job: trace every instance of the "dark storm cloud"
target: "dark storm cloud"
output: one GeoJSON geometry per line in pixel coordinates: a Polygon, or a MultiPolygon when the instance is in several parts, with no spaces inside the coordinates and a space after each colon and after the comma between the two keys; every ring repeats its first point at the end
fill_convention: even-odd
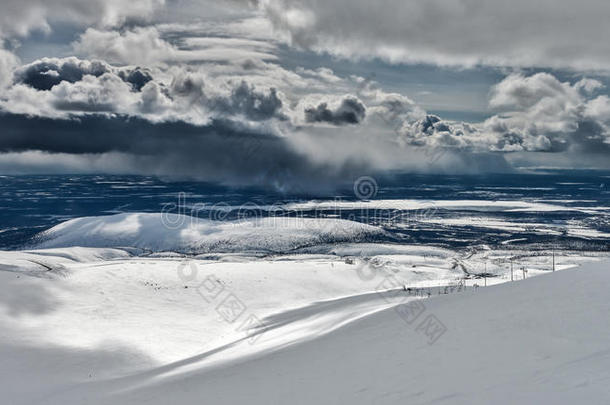
{"type": "Polygon", "coordinates": [[[366,113],[366,109],[363,103],[354,97],[348,97],[343,99],[338,107],[334,109],[328,108],[328,103],[324,102],[315,107],[305,108],[305,118],[307,123],[329,123],[335,125],[358,124],[365,118],[366,113]]]}
{"type": "MultiPolygon", "coordinates": [[[[0,121],[3,130],[0,136],[0,152],[10,152],[36,150],[58,153],[84,154],[89,153],[124,152],[141,155],[162,154],[172,151],[207,150],[210,155],[222,152],[230,155],[232,150],[239,151],[239,143],[257,145],[277,137],[256,132],[249,132],[237,123],[226,120],[217,120],[206,126],[197,126],[182,122],[168,122],[155,124],[140,118],[122,116],[112,117],[101,115],[87,115],[72,119],[53,119],[12,114],[1,114],[0,121]],[[221,140],[226,142],[225,146],[217,144],[221,140]]],[[[203,157],[209,159],[206,153],[203,157]]]]}
{"type": "Polygon", "coordinates": [[[115,67],[100,61],[91,61],[71,58],[44,58],[17,69],[14,74],[13,85],[0,99],[5,111],[17,114],[21,113],[52,118],[70,118],[69,114],[110,113],[143,118],[153,122],[170,121],[182,121],[201,125],[218,118],[247,123],[260,122],[262,126],[269,121],[283,122],[288,121],[282,96],[275,87],[254,86],[245,80],[214,80],[201,71],[187,68],[173,68],[169,74],[164,70],[135,67],[115,67]]]}
{"type": "Polygon", "coordinates": [[[92,75],[97,77],[110,71],[109,67],[104,63],[97,61],[84,61],[74,58],[61,59],[51,58],[46,58],[24,66],[16,70],[14,74],[14,81],[17,83],[22,83],[39,90],[49,90],[54,86],[64,81],[72,83],[82,80],[84,75],[92,75]]]}
{"type": "Polygon", "coordinates": [[[206,126],[197,126],[186,123],[172,122],[154,124],[139,118],[95,116],[89,115],[70,120],[59,120],[10,114],[1,114],[0,125],[3,129],[0,135],[0,152],[40,151],[76,155],[87,155],[117,152],[125,154],[131,172],[187,177],[240,185],[255,184],[271,186],[278,189],[301,189],[310,191],[324,188],[341,180],[371,172],[366,163],[314,163],[305,155],[299,152],[284,138],[248,130],[237,123],[219,119],[206,126]]]}
{"type": "Polygon", "coordinates": [[[440,117],[433,115],[427,115],[421,122],[421,131],[429,134],[436,129],[443,131],[448,131],[446,124],[442,123],[440,117]]]}
{"type": "Polygon", "coordinates": [[[212,109],[220,112],[224,114],[241,114],[254,121],[268,120],[274,117],[284,119],[286,118],[281,113],[282,103],[275,88],[271,88],[267,94],[256,90],[253,86],[250,86],[243,80],[240,85],[233,89],[229,97],[219,97],[211,101],[210,105],[212,109]]]}
{"type": "Polygon", "coordinates": [[[153,79],[153,78],[149,70],[139,68],[132,69],[126,69],[120,70],[118,74],[125,82],[130,83],[135,91],[141,91],[144,86],[153,79]]]}
{"type": "Polygon", "coordinates": [[[97,77],[101,76],[106,73],[113,73],[117,75],[125,82],[130,84],[135,91],[140,91],[144,85],[153,79],[149,70],[140,68],[115,68],[101,61],[93,61],[83,60],[73,57],[68,58],[44,58],[21,67],[14,72],[14,82],[24,84],[41,91],[47,91],[64,81],[71,83],[75,83],[81,81],[85,75],[89,75],[97,77]]]}
{"type": "Polygon", "coordinates": [[[572,151],[591,155],[600,154],[610,155],[610,144],[608,141],[608,135],[607,131],[600,123],[593,120],[584,120],[579,122],[577,130],[570,134],[567,142],[564,142],[556,146],[555,151],[572,151]]]}

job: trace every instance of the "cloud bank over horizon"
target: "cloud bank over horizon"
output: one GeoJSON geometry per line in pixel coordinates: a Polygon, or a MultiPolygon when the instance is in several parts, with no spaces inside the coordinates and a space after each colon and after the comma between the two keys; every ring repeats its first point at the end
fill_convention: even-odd
{"type": "Polygon", "coordinates": [[[599,69],[607,71],[610,67],[610,46],[607,39],[610,35],[607,17],[610,13],[610,3],[603,0],[540,0],[536,1],[516,0],[509,2],[498,0],[436,0],[420,1],[380,0],[372,7],[366,0],[336,0],[323,2],[312,0],[259,0],[258,4],[276,28],[285,34],[294,45],[331,53],[338,56],[367,58],[378,57],[394,62],[425,63],[471,67],[477,65],[561,68],[569,68],[578,70],[599,69]]]}
{"type": "MultiPolygon", "coordinates": [[[[415,34],[393,26],[395,17],[380,7],[357,24],[353,23],[364,10],[359,2],[344,5],[344,14],[333,14],[343,1],[322,3],[267,0],[250,7],[238,2],[223,2],[213,19],[203,15],[186,20],[170,10],[182,1],[136,1],[124,9],[114,2],[85,3],[74,0],[47,2],[5,3],[1,4],[0,35],[5,48],[0,50],[0,167],[1,173],[82,172],[142,173],[185,177],[236,184],[262,184],[286,190],[298,184],[309,189],[348,180],[361,175],[392,171],[472,173],[514,170],[515,164],[535,166],[541,154],[555,155],[557,165],[569,167],[586,155],[595,167],[610,168],[605,157],[610,151],[610,99],[603,78],[586,70],[567,77],[548,71],[510,71],[489,88],[487,102],[490,115],[482,121],[449,120],[424,108],[409,95],[397,92],[370,78],[365,69],[359,74],[341,74],[326,66],[294,63],[290,55],[310,55],[302,47],[350,58],[383,57],[381,44],[391,45],[403,37],[408,39],[403,45],[419,57],[388,58],[396,63],[419,62],[465,65],[494,62],[498,67],[506,64],[494,52],[525,66],[539,66],[539,61],[511,59],[511,52],[523,50],[508,41],[500,52],[477,46],[483,57],[466,55],[456,44],[444,43],[445,35],[457,35],[452,27],[442,27],[444,32],[415,34]],[[70,24],[75,34],[67,43],[72,55],[45,55],[25,64],[16,55],[22,41],[37,31],[50,33],[57,24],[70,24]],[[456,59],[440,58],[439,42],[452,51],[456,59]],[[326,23],[331,14],[339,17],[335,26],[326,23]]],[[[473,1],[452,7],[438,0],[426,6],[395,4],[395,14],[416,15],[461,23],[457,16],[470,10],[473,23],[479,22],[482,13],[501,10],[472,10],[473,1]]],[[[604,58],[586,54],[606,45],[598,44],[578,51],[586,69],[610,66],[604,58]]],[[[547,59],[549,67],[581,68],[561,62],[565,56],[547,59]]],[[[532,41],[532,53],[548,44],[532,41]]],[[[461,32],[460,41],[469,42],[469,32],[461,32]]],[[[194,2],[185,1],[182,6],[197,9],[194,2]]],[[[518,3],[524,13],[530,6],[518,3]]],[[[565,54],[566,61],[575,55],[565,54]]]]}

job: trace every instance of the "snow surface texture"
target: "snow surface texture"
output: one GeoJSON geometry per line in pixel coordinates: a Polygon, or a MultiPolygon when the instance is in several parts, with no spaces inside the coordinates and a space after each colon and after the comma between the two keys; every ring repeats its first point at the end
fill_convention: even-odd
{"type": "Polygon", "coordinates": [[[186,253],[229,252],[286,252],[303,247],[325,243],[366,240],[382,233],[381,229],[352,221],[333,219],[313,219],[276,217],[248,219],[233,221],[213,221],[175,214],[137,213],[126,213],[109,216],[77,218],[60,224],[41,234],[35,248],[50,248],[75,246],[92,247],[131,247],[149,250],[154,252],[167,251],[186,253]]]}
{"type": "MultiPolygon", "coordinates": [[[[426,247],[359,245],[336,246],[336,254],[375,253],[374,264],[321,255],[281,256],[275,259],[242,261],[230,255],[221,261],[130,257],[130,251],[119,249],[73,248],[0,253],[0,390],[7,404],[92,404],[171,403],[250,404],[289,403],[293,404],[448,403],[454,404],[573,403],[607,404],[610,400],[610,323],[606,322],[610,308],[610,265],[603,262],[519,281],[438,296],[442,289],[428,288],[432,298],[420,299],[386,282],[389,278],[409,286],[454,281],[464,273],[446,266],[452,259],[451,251],[426,247]],[[218,309],[228,296],[235,296],[245,307],[240,318],[231,322],[218,309]],[[431,339],[424,321],[433,315],[447,329],[438,339],[431,339]],[[397,304],[419,303],[423,311],[417,319],[397,313],[397,304]],[[261,320],[264,327],[248,331],[240,330],[243,320],[252,314],[261,320]]],[[[91,236],[101,232],[90,224],[91,236]]]]}

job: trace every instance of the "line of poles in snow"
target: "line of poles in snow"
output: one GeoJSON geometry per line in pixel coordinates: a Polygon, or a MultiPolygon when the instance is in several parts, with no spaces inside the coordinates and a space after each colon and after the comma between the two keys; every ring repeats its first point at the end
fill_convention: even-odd
{"type": "MultiPolygon", "coordinates": [[[[437,295],[448,294],[465,291],[468,287],[463,279],[459,283],[445,286],[430,287],[416,288],[404,286],[404,289],[409,295],[421,297],[430,297],[436,288],[437,295]]],[[[510,271],[511,281],[515,281],[515,271],[513,258],[510,258],[510,271]]],[[[483,279],[483,286],[487,287],[487,263],[485,263],[485,273],[484,273],[478,277],[483,279]]],[[[522,273],[522,279],[526,279],[528,271],[525,266],[521,266],[520,269],[522,273]]],[[[556,269],[555,262],[555,254],[553,249],[552,256],[552,270],[554,273],[556,269]]],[[[476,282],[472,286],[474,290],[478,289],[480,287],[476,282]]]]}

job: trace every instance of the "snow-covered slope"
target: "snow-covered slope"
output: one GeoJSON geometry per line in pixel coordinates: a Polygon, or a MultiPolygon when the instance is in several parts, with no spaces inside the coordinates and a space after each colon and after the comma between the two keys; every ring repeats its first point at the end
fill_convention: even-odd
{"type": "Polygon", "coordinates": [[[260,218],[231,221],[212,221],[184,215],[148,213],[126,213],[109,216],[78,218],[64,222],[39,235],[35,248],[51,248],[75,246],[92,247],[132,247],[150,250],[155,252],[164,251],[191,253],[224,252],[284,252],[301,247],[324,243],[367,240],[366,239],[384,232],[379,228],[351,221],[335,219],[311,219],[280,217],[260,218]]]}
{"type": "Polygon", "coordinates": [[[258,403],[323,404],[327,403],[382,404],[408,403],[413,404],[443,403],[456,404],[570,404],[579,403],[610,404],[610,324],[607,320],[610,313],[610,270],[606,264],[544,276],[523,282],[502,285],[470,293],[439,297],[425,301],[426,314],[432,314],[446,326],[447,332],[431,346],[423,330],[417,330],[417,322],[409,326],[391,309],[356,322],[328,336],[285,349],[277,353],[212,369],[201,369],[109,396],[122,403],[147,397],[151,403],[188,403],[203,398],[214,404],[258,403]]]}
{"type": "Polygon", "coordinates": [[[299,404],[441,403],[456,404],[537,404],[610,403],[610,359],[610,266],[607,261],[515,282],[418,300],[404,291],[388,297],[386,276],[409,280],[406,272],[373,275],[358,271],[361,267],[322,257],[318,259],[234,262],[185,261],[166,259],[120,258],[83,264],[65,262],[59,275],[49,269],[42,278],[14,270],[0,272],[0,390],[11,404],[99,404],[166,403],[255,404],[284,403],[299,404]],[[241,318],[230,322],[217,309],[232,294],[246,307],[241,318]],[[261,319],[265,327],[254,343],[239,327],[250,314],[261,319]],[[430,319],[447,330],[435,335],[430,319]],[[395,310],[398,303],[415,304],[400,313],[395,310]],[[202,280],[213,282],[203,291],[202,280]],[[221,284],[223,293],[212,293],[221,284]]]}

